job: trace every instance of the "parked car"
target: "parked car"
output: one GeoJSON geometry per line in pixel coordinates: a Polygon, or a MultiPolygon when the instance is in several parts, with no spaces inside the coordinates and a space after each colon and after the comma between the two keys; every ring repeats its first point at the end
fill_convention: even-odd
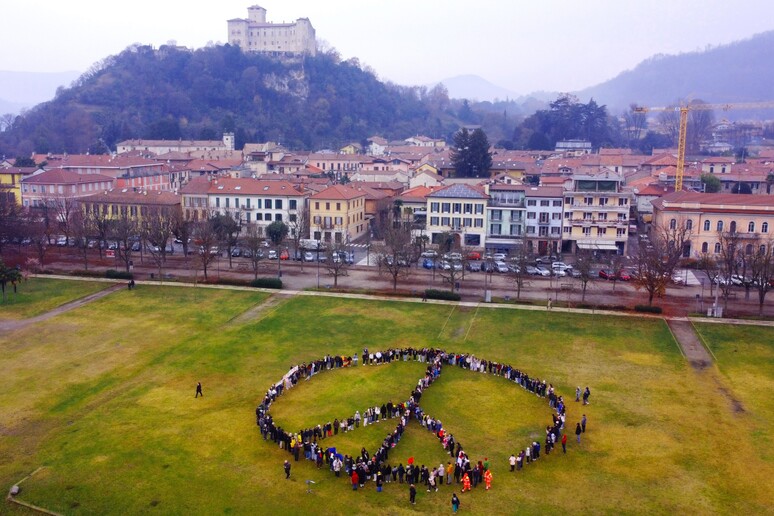
{"type": "Polygon", "coordinates": [[[533,266],[529,265],[525,267],[525,272],[530,275],[536,275],[538,274],[537,269],[533,266]]]}
{"type": "Polygon", "coordinates": [[[505,261],[507,257],[506,256],[504,253],[495,253],[492,255],[492,259],[496,262],[501,261],[505,261]]]}
{"type": "Polygon", "coordinates": [[[509,272],[509,269],[506,263],[502,261],[496,261],[494,264],[495,267],[498,273],[505,273],[509,272]]]}
{"type": "Polygon", "coordinates": [[[482,269],[482,265],[480,261],[469,261],[468,264],[468,270],[472,272],[480,272],[482,269]]]}
{"type": "Polygon", "coordinates": [[[231,252],[231,256],[234,257],[238,257],[242,256],[242,250],[238,247],[234,247],[231,252]]]}
{"type": "Polygon", "coordinates": [[[551,276],[551,271],[547,268],[541,265],[535,267],[536,273],[538,275],[545,277],[551,276]]]}
{"type": "Polygon", "coordinates": [[[573,268],[569,265],[562,262],[557,262],[559,261],[555,262],[552,262],[551,267],[553,269],[558,269],[565,270],[573,268]]]}
{"type": "Polygon", "coordinates": [[[276,260],[278,255],[276,250],[269,250],[268,255],[268,259],[271,260],[276,260]]]}
{"type": "Polygon", "coordinates": [[[632,276],[626,271],[625,270],[621,270],[618,274],[618,279],[622,281],[630,281],[632,280],[632,276]]]}
{"type": "MultiPolygon", "coordinates": [[[[249,249],[244,249],[242,252],[242,257],[247,258],[252,258],[253,256],[253,254],[251,250],[249,249]]],[[[262,256],[260,252],[258,256],[262,256]]]]}
{"type": "Polygon", "coordinates": [[[490,259],[482,263],[481,268],[482,271],[487,273],[491,273],[495,272],[496,268],[495,266],[495,262],[490,259]]]}
{"type": "Polygon", "coordinates": [[[131,251],[135,252],[139,252],[141,248],[140,242],[133,242],[131,245],[131,251]]]}
{"type": "Polygon", "coordinates": [[[453,260],[461,261],[463,257],[461,253],[457,252],[449,252],[451,253],[447,253],[444,255],[444,259],[448,261],[455,261],[453,260]]]}
{"type": "Polygon", "coordinates": [[[467,258],[469,260],[480,260],[481,258],[481,253],[477,251],[472,251],[468,253],[467,258]]]}
{"type": "Polygon", "coordinates": [[[429,270],[434,268],[435,264],[433,259],[429,258],[424,258],[422,262],[422,267],[429,270]]]}
{"type": "Polygon", "coordinates": [[[283,249],[280,254],[280,260],[288,260],[290,259],[290,255],[288,249],[283,249]]]}
{"type": "Polygon", "coordinates": [[[438,254],[437,251],[433,250],[427,250],[423,252],[419,255],[423,258],[429,258],[433,259],[437,258],[438,254]]]}
{"type": "Polygon", "coordinates": [[[570,269],[569,271],[571,276],[574,278],[580,278],[582,275],[581,271],[574,269],[570,269]]]}
{"type": "Polygon", "coordinates": [[[554,276],[559,277],[563,277],[567,276],[568,272],[571,269],[553,269],[552,267],[551,271],[554,276]]]}
{"type": "Polygon", "coordinates": [[[67,237],[65,236],[58,236],[56,240],[56,245],[60,247],[63,247],[67,245],[67,237]]]}
{"type": "Polygon", "coordinates": [[[536,261],[537,264],[550,264],[557,260],[558,258],[557,256],[553,255],[549,255],[547,256],[541,256],[537,257],[535,261],[536,261]]]}
{"type": "Polygon", "coordinates": [[[521,270],[520,266],[513,263],[511,263],[508,267],[510,272],[517,274],[521,272],[521,270]]]}
{"type": "Polygon", "coordinates": [[[304,262],[310,262],[315,260],[315,253],[313,253],[309,251],[305,251],[302,257],[304,262]]]}
{"type": "Polygon", "coordinates": [[[611,270],[605,269],[601,269],[598,274],[600,278],[608,280],[613,278],[614,276],[613,272],[611,270]]]}
{"type": "Polygon", "coordinates": [[[444,260],[440,262],[439,261],[438,268],[444,270],[449,270],[452,268],[451,263],[445,260],[444,260]]]}

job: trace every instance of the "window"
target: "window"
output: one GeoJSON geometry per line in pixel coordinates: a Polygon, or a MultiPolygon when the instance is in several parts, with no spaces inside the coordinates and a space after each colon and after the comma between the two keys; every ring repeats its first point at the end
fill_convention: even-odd
{"type": "Polygon", "coordinates": [[[484,204],[476,204],[475,207],[475,213],[478,214],[483,214],[484,212],[484,204]]]}
{"type": "Polygon", "coordinates": [[[754,233],[755,231],[755,223],[753,222],[749,222],[748,225],[748,232],[750,233],[754,233]]]}
{"type": "Polygon", "coordinates": [[[256,206],[254,206],[258,209],[261,209],[262,207],[262,199],[256,199],[256,206]]]}
{"type": "Polygon", "coordinates": [[[619,198],[618,203],[619,206],[626,206],[628,203],[628,199],[624,198],[619,198]]]}
{"type": "Polygon", "coordinates": [[[491,213],[491,220],[494,221],[501,221],[502,219],[502,210],[492,210],[491,213]]]}
{"type": "Polygon", "coordinates": [[[622,228],[618,228],[617,231],[617,237],[621,237],[625,236],[626,230],[622,228]]]}
{"type": "Polygon", "coordinates": [[[752,255],[753,253],[753,245],[751,244],[747,244],[745,251],[746,254],[748,255],[752,255]]]}
{"type": "Polygon", "coordinates": [[[704,223],[704,231],[709,231],[710,229],[711,223],[709,220],[705,220],[704,223]]]}
{"type": "Polygon", "coordinates": [[[341,204],[342,203],[338,202],[336,204],[336,211],[341,211],[341,204]]]}
{"type": "Polygon", "coordinates": [[[451,210],[451,203],[444,202],[443,204],[442,202],[441,209],[442,213],[449,213],[451,210]]]}
{"type": "Polygon", "coordinates": [[[275,209],[282,209],[283,207],[283,202],[281,199],[277,199],[276,201],[275,199],[275,209]]]}
{"type": "Polygon", "coordinates": [[[501,233],[501,224],[490,224],[490,234],[493,235],[500,235],[501,233]]]}
{"type": "Polygon", "coordinates": [[[540,206],[544,207],[548,207],[550,204],[551,203],[547,200],[541,200],[540,202],[540,206]]]}
{"type": "Polygon", "coordinates": [[[732,233],[736,233],[737,227],[736,221],[731,221],[729,231],[732,233]]]}
{"type": "Polygon", "coordinates": [[[590,212],[584,212],[583,216],[583,220],[592,220],[592,213],[590,212]]]}
{"type": "Polygon", "coordinates": [[[264,202],[264,208],[267,209],[272,209],[272,200],[270,199],[266,199],[264,202]]]}
{"type": "Polygon", "coordinates": [[[527,215],[527,219],[536,219],[536,212],[528,212],[527,215]]]}
{"type": "Polygon", "coordinates": [[[567,205],[571,205],[572,203],[572,198],[568,198],[570,197],[566,198],[565,199],[565,204],[567,205]]]}
{"type": "Polygon", "coordinates": [[[225,207],[228,208],[230,207],[230,198],[225,198],[225,207]]]}
{"type": "Polygon", "coordinates": [[[246,209],[251,209],[251,198],[247,198],[246,201],[246,209]]]}
{"type": "Polygon", "coordinates": [[[441,217],[441,226],[449,226],[450,224],[450,218],[448,217],[441,217]]]}
{"type": "Polygon", "coordinates": [[[688,219],[686,222],[686,229],[690,231],[693,229],[693,223],[692,219],[688,219]]]}
{"type": "Polygon", "coordinates": [[[251,222],[251,215],[248,211],[248,213],[246,213],[246,222],[249,223],[251,222]]]}
{"type": "Polygon", "coordinates": [[[510,235],[515,236],[520,236],[521,234],[521,226],[516,224],[512,224],[510,227],[510,235]]]}
{"type": "Polygon", "coordinates": [[[460,203],[453,203],[453,213],[457,214],[461,213],[462,209],[462,204],[460,203]]]}
{"type": "Polygon", "coordinates": [[[438,226],[439,224],[439,217],[435,216],[434,216],[430,218],[430,224],[433,226],[438,226]]]}
{"type": "Polygon", "coordinates": [[[439,209],[440,203],[436,202],[431,202],[430,207],[430,211],[434,213],[438,213],[439,211],[439,209]]]}
{"type": "Polygon", "coordinates": [[[536,200],[528,200],[527,202],[527,206],[536,206],[536,200]]]}
{"type": "Polygon", "coordinates": [[[548,235],[548,228],[546,227],[540,227],[539,230],[539,236],[540,236],[544,237],[548,235]]]}
{"type": "Polygon", "coordinates": [[[560,228],[556,227],[552,227],[551,230],[551,234],[554,235],[559,235],[560,233],[560,228]]]}
{"type": "Polygon", "coordinates": [[[554,208],[555,207],[561,207],[562,205],[561,201],[559,200],[554,200],[552,204],[554,208]]]}
{"type": "Polygon", "coordinates": [[[535,226],[527,226],[526,229],[526,233],[529,234],[535,234],[535,226]]]}
{"type": "Polygon", "coordinates": [[[669,224],[669,228],[673,230],[676,229],[676,219],[672,218],[674,219],[671,219],[669,224]]]}
{"type": "Polygon", "coordinates": [[[721,247],[720,243],[716,243],[714,247],[714,252],[715,254],[719,254],[721,249],[721,247]]]}
{"type": "Polygon", "coordinates": [[[718,221],[717,223],[716,230],[718,231],[722,231],[723,229],[723,221],[718,221]]]}
{"type": "Polygon", "coordinates": [[[464,213],[467,214],[472,214],[473,212],[473,204],[471,203],[465,203],[464,206],[464,213]]]}
{"type": "Polygon", "coordinates": [[[477,218],[475,219],[474,220],[474,227],[478,228],[482,228],[484,227],[484,223],[483,219],[477,218]]]}
{"type": "MultiPolygon", "coordinates": [[[[315,210],[319,210],[320,208],[320,204],[319,202],[315,202],[315,210]]],[[[259,208],[261,207],[259,206],[258,206],[259,208]]]]}
{"type": "MultiPolygon", "coordinates": [[[[289,209],[292,210],[296,210],[297,208],[297,200],[293,199],[289,200],[289,209]]],[[[248,208],[249,206],[249,199],[248,201],[248,208]]]]}
{"type": "Polygon", "coordinates": [[[606,206],[608,203],[608,198],[603,197],[599,199],[599,205],[602,206],[606,206]]]}
{"type": "Polygon", "coordinates": [[[545,224],[549,222],[548,213],[540,213],[539,222],[543,224],[545,224]]]}
{"type": "Polygon", "coordinates": [[[761,232],[764,233],[768,233],[768,222],[763,222],[761,226],[761,232]]]}
{"type": "Polygon", "coordinates": [[[602,221],[606,221],[607,219],[607,213],[599,213],[598,216],[598,220],[602,221]]]}
{"type": "Polygon", "coordinates": [[[467,218],[463,218],[463,227],[471,227],[472,225],[472,221],[473,219],[469,217],[465,217],[467,218]]]}
{"type": "Polygon", "coordinates": [[[762,255],[766,253],[766,245],[762,244],[759,247],[759,251],[757,252],[762,255]]]}
{"type": "Polygon", "coordinates": [[[584,204],[587,205],[592,205],[593,203],[593,198],[591,197],[585,197],[584,200],[584,204]]]}
{"type": "Polygon", "coordinates": [[[597,228],[597,236],[604,236],[606,233],[606,228],[597,228]]]}
{"type": "Polygon", "coordinates": [[[708,251],[708,244],[709,243],[706,242],[702,243],[701,250],[702,253],[707,253],[708,251]]]}
{"type": "Polygon", "coordinates": [[[328,211],[330,210],[330,202],[326,202],[325,205],[325,210],[328,211]]]}
{"type": "Polygon", "coordinates": [[[216,207],[220,207],[220,198],[218,197],[217,196],[215,200],[216,202],[216,207]]]}
{"type": "Polygon", "coordinates": [[[561,220],[561,214],[559,213],[553,213],[551,217],[553,221],[554,220],[561,220]]]}
{"type": "MultiPolygon", "coordinates": [[[[295,214],[290,214],[289,217],[289,222],[295,223],[296,221],[297,223],[297,215],[295,214]]],[[[248,215],[248,223],[249,221],[249,212],[248,215]]]]}
{"type": "Polygon", "coordinates": [[[591,234],[591,228],[589,227],[585,227],[584,229],[583,227],[583,232],[584,236],[590,236],[591,234]]]}

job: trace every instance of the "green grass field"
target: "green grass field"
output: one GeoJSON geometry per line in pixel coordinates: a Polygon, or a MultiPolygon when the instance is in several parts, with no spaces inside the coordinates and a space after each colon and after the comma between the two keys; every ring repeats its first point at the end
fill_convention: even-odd
{"type": "MultiPolygon", "coordinates": [[[[65,514],[120,513],[206,514],[415,512],[448,513],[452,487],[442,487],[440,493],[419,493],[416,507],[409,506],[407,488],[389,484],[381,494],[372,487],[353,493],[345,480],[304,461],[293,463],[292,479],[285,482],[281,463],[290,456],[259,436],[253,410],[267,388],[294,364],[330,354],[347,354],[396,346],[437,346],[506,362],[551,382],[569,399],[577,385],[592,387],[592,403],[587,408],[570,401],[568,421],[573,428],[584,409],[590,422],[581,447],[570,437],[567,456],[556,452],[518,474],[508,473],[507,456],[542,434],[551,417],[548,404],[504,379],[448,367],[421,400],[426,411],[442,420],[476,460],[489,457],[494,471],[493,491],[476,490],[462,496],[463,510],[479,513],[767,513],[774,498],[771,440],[774,330],[703,325],[699,328],[718,358],[718,367],[696,372],[684,361],[665,324],[658,320],[512,310],[470,309],[427,303],[376,302],[312,297],[285,299],[252,317],[238,317],[267,300],[267,294],[228,290],[138,286],[133,292],[122,290],[40,325],[0,336],[0,367],[5,377],[0,395],[0,485],[4,490],[42,465],[46,467],[22,484],[22,500],[65,514]],[[205,398],[193,399],[196,381],[202,381],[205,398]],[[306,479],[315,480],[314,493],[306,494],[306,479]],[[750,345],[733,345],[744,338],[750,345]]],[[[411,362],[324,372],[292,390],[271,407],[276,420],[290,427],[321,423],[390,399],[405,399],[425,367],[411,362]]],[[[436,438],[413,423],[389,458],[436,465],[448,459],[436,438]]],[[[364,445],[372,452],[393,424],[385,422],[325,440],[345,453],[355,453],[364,445]]],[[[30,302],[27,314],[49,310],[30,302]]],[[[1,512],[22,512],[6,504],[1,512]]]]}
{"type": "Polygon", "coordinates": [[[12,285],[6,285],[6,302],[0,302],[0,319],[16,319],[32,317],[48,311],[63,304],[99,291],[109,287],[111,283],[87,281],[77,281],[41,278],[35,278],[19,283],[16,294],[14,294],[12,285]]]}

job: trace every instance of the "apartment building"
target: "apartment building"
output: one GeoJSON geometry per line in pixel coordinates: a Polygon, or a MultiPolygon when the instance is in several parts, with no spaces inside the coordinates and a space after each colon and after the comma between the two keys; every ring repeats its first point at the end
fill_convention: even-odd
{"type": "Polygon", "coordinates": [[[490,197],[481,187],[469,185],[464,183],[456,183],[439,189],[427,195],[427,205],[428,221],[426,231],[432,243],[439,244],[444,233],[453,233],[455,240],[455,245],[476,248],[485,248],[487,233],[486,221],[487,217],[487,207],[490,197]]]}
{"type": "Polygon", "coordinates": [[[366,201],[366,191],[343,185],[333,185],[311,196],[309,200],[310,220],[310,234],[311,238],[327,242],[344,243],[351,242],[366,234],[369,229],[365,213],[366,201]]]}
{"type": "Polygon", "coordinates": [[[564,189],[560,187],[538,186],[540,187],[527,187],[525,192],[526,206],[525,235],[524,239],[528,253],[542,256],[552,254],[556,254],[562,249],[562,238],[564,203],[564,189]]]}
{"type": "Polygon", "coordinates": [[[523,243],[525,230],[524,225],[526,218],[525,185],[497,184],[487,186],[487,191],[490,198],[486,210],[486,249],[491,252],[502,252],[507,253],[520,247],[523,243]]]}

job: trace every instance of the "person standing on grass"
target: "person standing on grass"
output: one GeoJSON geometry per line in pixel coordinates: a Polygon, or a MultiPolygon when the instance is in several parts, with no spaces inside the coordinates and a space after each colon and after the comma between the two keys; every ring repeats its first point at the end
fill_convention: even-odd
{"type": "Polygon", "coordinates": [[[201,382],[197,382],[195,397],[196,398],[197,398],[201,395],[203,397],[201,382]]]}
{"type": "Polygon", "coordinates": [[[587,405],[589,404],[590,390],[588,386],[587,386],[583,394],[583,405],[587,405]]]}
{"type": "Polygon", "coordinates": [[[353,467],[351,478],[352,487],[353,491],[357,491],[359,483],[359,476],[357,471],[353,467]]]}
{"type": "Polygon", "coordinates": [[[467,472],[466,471],[462,478],[463,487],[462,490],[463,494],[466,490],[469,491],[471,490],[471,481],[469,476],[467,472]]]}
{"type": "Polygon", "coordinates": [[[284,464],[284,469],[286,477],[284,478],[289,479],[291,470],[291,465],[289,461],[285,459],[284,464]]]}
{"type": "Polygon", "coordinates": [[[457,493],[453,493],[451,501],[453,511],[455,514],[458,510],[460,505],[460,501],[456,494],[457,493]]]}
{"type": "Polygon", "coordinates": [[[567,454],[566,453],[566,449],[567,437],[565,432],[562,437],[561,442],[563,450],[563,453],[567,454]]]}
{"type": "Polygon", "coordinates": [[[515,468],[516,464],[516,458],[514,454],[512,454],[509,459],[510,471],[513,472],[515,468]]]}
{"type": "Polygon", "coordinates": [[[578,387],[577,385],[576,390],[575,402],[579,402],[580,401],[581,393],[581,389],[579,385],[578,387]]]}
{"type": "Polygon", "coordinates": [[[411,504],[415,504],[416,490],[416,486],[412,483],[409,490],[410,496],[410,502],[411,504]]]}
{"type": "Polygon", "coordinates": [[[489,490],[491,487],[492,477],[493,477],[492,473],[490,469],[487,469],[484,473],[484,479],[486,486],[486,490],[489,490]]]}
{"type": "Polygon", "coordinates": [[[585,433],[586,429],[587,419],[585,414],[584,413],[582,417],[581,424],[582,432],[585,433]]]}
{"type": "Polygon", "coordinates": [[[579,422],[576,424],[576,428],[575,432],[578,444],[579,443],[581,442],[581,435],[582,431],[580,423],[579,422]]]}

